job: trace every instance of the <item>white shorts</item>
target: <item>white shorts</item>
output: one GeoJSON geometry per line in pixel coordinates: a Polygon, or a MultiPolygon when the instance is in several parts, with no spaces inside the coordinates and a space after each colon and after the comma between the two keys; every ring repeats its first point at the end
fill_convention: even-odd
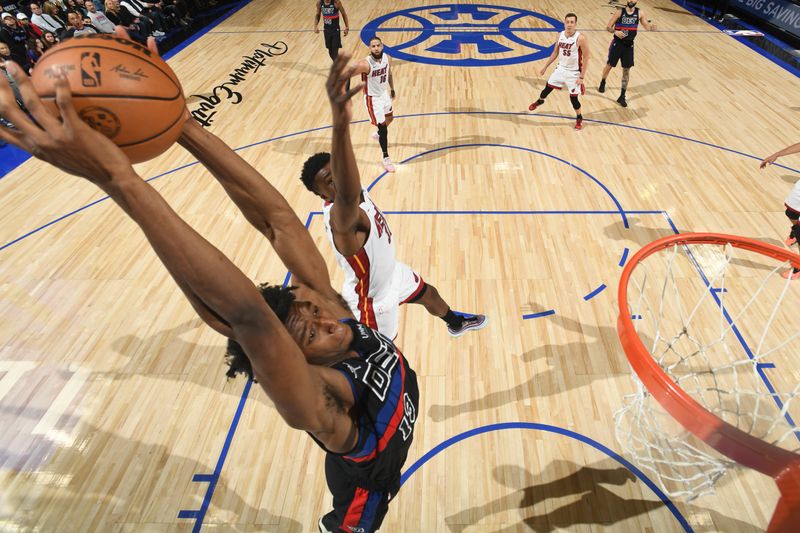
{"type": "Polygon", "coordinates": [[[425,284],[421,276],[404,263],[396,262],[390,288],[386,290],[384,295],[379,295],[367,305],[363,305],[356,296],[352,302],[347,296],[356,294],[353,290],[342,290],[350,308],[357,320],[368,325],[372,319],[377,326],[377,330],[389,338],[394,339],[397,335],[399,327],[399,306],[412,300],[421,292],[425,284]],[[365,311],[368,316],[364,316],[365,311]]]}
{"type": "Polygon", "coordinates": [[[374,96],[365,95],[365,105],[372,124],[376,126],[385,122],[387,115],[391,115],[393,112],[391,99],[388,93],[384,92],[382,95],[374,96]]]}
{"type": "Polygon", "coordinates": [[[558,66],[548,80],[547,85],[551,87],[559,90],[566,86],[571,96],[577,96],[585,93],[585,89],[583,84],[578,85],[577,81],[580,76],[580,71],[566,69],[558,66]]]}

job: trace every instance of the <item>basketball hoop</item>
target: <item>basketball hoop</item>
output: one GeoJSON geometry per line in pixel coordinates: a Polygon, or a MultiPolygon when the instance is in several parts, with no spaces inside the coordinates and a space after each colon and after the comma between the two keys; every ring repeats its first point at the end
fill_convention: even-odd
{"type": "Polygon", "coordinates": [[[617,439],[642,467],[652,472],[669,495],[690,500],[711,491],[724,474],[739,464],[774,478],[781,495],[767,531],[786,533],[800,530],[800,432],[791,414],[800,414],[800,384],[789,384],[800,346],[798,285],[779,275],[788,268],[800,268],[800,256],[760,241],[728,235],[707,233],[675,235],[656,240],[635,253],[622,272],[618,291],[619,305],[618,332],[627,357],[636,375],[637,392],[625,398],[625,405],[614,415],[617,439]],[[782,380],[785,392],[773,386],[764,369],[774,369],[774,379],[782,380]],[[776,362],[792,355],[781,372],[776,362]]]}

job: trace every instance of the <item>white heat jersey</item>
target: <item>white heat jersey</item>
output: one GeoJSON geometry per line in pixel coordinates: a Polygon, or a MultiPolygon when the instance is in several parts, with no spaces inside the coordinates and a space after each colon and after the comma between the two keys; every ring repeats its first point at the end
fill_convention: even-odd
{"type": "Polygon", "coordinates": [[[559,34],[557,45],[559,52],[559,61],[558,66],[565,69],[577,71],[581,69],[582,61],[581,53],[577,41],[581,33],[577,31],[571,36],[567,38],[565,30],[559,34]]]}
{"type": "Polygon", "coordinates": [[[386,53],[383,53],[380,61],[374,59],[371,54],[367,56],[366,60],[370,67],[370,73],[362,73],[362,80],[365,84],[364,92],[368,96],[378,96],[389,93],[389,86],[388,82],[389,70],[389,59],[386,53]]]}
{"type": "MultiPolygon", "coordinates": [[[[336,248],[330,223],[332,203],[327,203],[323,209],[325,230],[333,247],[336,260],[345,273],[342,295],[356,318],[369,327],[380,330],[375,312],[390,302],[395,309],[398,304],[396,295],[393,294],[392,285],[396,265],[395,248],[392,242],[392,235],[384,216],[371,200],[366,190],[362,190],[363,200],[359,207],[366,213],[370,222],[369,234],[362,248],[356,254],[345,257],[336,248]]],[[[397,331],[385,333],[395,335],[397,331]]]]}

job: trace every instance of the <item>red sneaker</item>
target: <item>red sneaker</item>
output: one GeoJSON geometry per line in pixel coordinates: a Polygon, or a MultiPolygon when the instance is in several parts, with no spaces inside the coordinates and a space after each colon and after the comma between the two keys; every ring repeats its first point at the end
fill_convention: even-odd
{"type": "Polygon", "coordinates": [[[533,111],[540,105],[536,103],[538,102],[534,102],[530,104],[528,109],[530,110],[528,111],[533,111]]]}
{"type": "Polygon", "coordinates": [[[576,120],[575,127],[574,125],[575,130],[581,130],[582,128],[582,120],[576,120]]]}

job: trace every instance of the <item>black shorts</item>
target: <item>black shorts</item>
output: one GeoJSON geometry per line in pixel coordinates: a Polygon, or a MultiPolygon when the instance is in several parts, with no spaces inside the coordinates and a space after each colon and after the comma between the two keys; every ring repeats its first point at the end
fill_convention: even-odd
{"type": "Polygon", "coordinates": [[[613,67],[615,67],[621,58],[621,64],[623,68],[630,68],[634,66],[634,48],[633,44],[628,45],[614,38],[610,44],[607,63],[613,67]]]}
{"type": "Polygon", "coordinates": [[[329,50],[337,50],[342,48],[340,30],[324,30],[325,47],[329,50]]]}
{"type": "Polygon", "coordinates": [[[393,491],[370,490],[359,486],[359,484],[343,474],[335,462],[331,461],[331,456],[327,454],[325,466],[327,486],[333,497],[333,510],[322,517],[322,524],[328,531],[337,532],[342,530],[369,533],[376,531],[381,525],[388,511],[389,502],[399,489],[399,482],[393,491]]]}

